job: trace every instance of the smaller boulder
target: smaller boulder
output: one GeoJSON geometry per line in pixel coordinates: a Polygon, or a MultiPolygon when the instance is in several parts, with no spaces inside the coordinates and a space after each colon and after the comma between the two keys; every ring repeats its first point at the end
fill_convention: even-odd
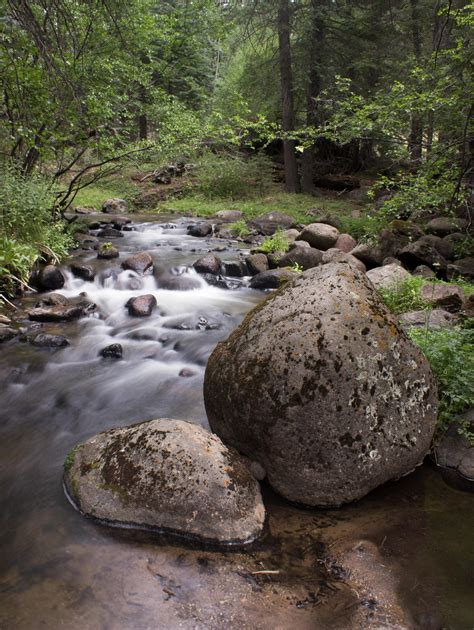
{"type": "Polygon", "coordinates": [[[371,245],[364,243],[358,245],[352,250],[351,250],[350,254],[362,262],[363,262],[367,269],[371,269],[378,266],[382,265],[383,260],[385,257],[379,248],[371,245]]]}
{"type": "Polygon", "coordinates": [[[426,231],[431,234],[441,237],[443,237],[453,233],[465,230],[467,228],[468,224],[467,220],[454,217],[438,217],[429,221],[426,227],[426,231]]]}
{"type": "Polygon", "coordinates": [[[211,274],[216,275],[220,274],[222,262],[220,258],[213,254],[207,254],[199,259],[192,264],[197,273],[202,274],[211,274]]]}
{"type": "Polygon", "coordinates": [[[229,222],[229,223],[238,221],[243,219],[243,213],[239,210],[235,210],[229,209],[231,210],[223,210],[219,211],[214,215],[216,219],[225,222],[229,222]]]}
{"type": "Polygon", "coordinates": [[[157,302],[155,296],[151,294],[147,294],[132,298],[125,304],[128,309],[129,315],[135,317],[147,317],[151,315],[153,311],[153,309],[157,306],[157,302]]]}
{"type": "Polygon", "coordinates": [[[18,332],[14,329],[8,326],[1,324],[0,327],[0,343],[3,343],[10,340],[16,336],[18,332]]]}
{"type": "Polygon", "coordinates": [[[458,286],[446,284],[437,284],[431,283],[423,286],[420,293],[422,299],[426,301],[427,303],[446,310],[450,312],[457,312],[462,308],[464,297],[464,291],[458,286]]]}
{"type": "Polygon", "coordinates": [[[148,252],[142,251],[128,257],[121,263],[121,267],[126,270],[131,270],[142,275],[149,274],[153,273],[153,259],[148,252]]]}
{"type": "Polygon", "coordinates": [[[286,230],[295,227],[295,220],[290,216],[278,211],[271,211],[255,218],[248,224],[255,229],[259,233],[266,236],[272,235],[279,230],[286,230]]]}
{"type": "Polygon", "coordinates": [[[454,279],[452,278],[462,277],[470,280],[474,280],[474,257],[467,257],[462,259],[456,260],[454,264],[449,265],[447,273],[448,279],[454,279]]]}
{"type": "Polygon", "coordinates": [[[344,233],[339,235],[334,247],[346,253],[350,253],[357,245],[357,241],[349,234],[344,233]]]}
{"type": "Polygon", "coordinates": [[[307,241],[299,240],[298,240],[289,244],[289,251],[290,251],[298,247],[305,248],[310,248],[311,246],[307,241]]]}
{"type": "Polygon", "coordinates": [[[83,306],[75,304],[68,304],[66,305],[61,305],[45,307],[38,307],[33,309],[28,312],[28,316],[31,321],[46,322],[65,322],[77,319],[84,315],[84,310],[83,306]]]}
{"type": "Polygon", "coordinates": [[[112,198],[107,200],[103,203],[102,210],[104,213],[113,214],[120,214],[127,213],[128,209],[128,204],[126,200],[118,198],[112,198]]]}
{"type": "Polygon", "coordinates": [[[441,256],[447,260],[452,259],[454,254],[454,247],[449,241],[434,235],[430,234],[426,235],[419,239],[421,242],[425,242],[429,244],[437,250],[441,256]]]}
{"type": "Polygon", "coordinates": [[[95,272],[93,267],[91,265],[80,263],[75,262],[70,265],[70,269],[74,276],[86,281],[93,281],[95,276],[95,272]]]}
{"type": "Polygon", "coordinates": [[[422,240],[419,240],[412,243],[410,243],[399,252],[398,257],[407,268],[413,269],[421,265],[425,265],[436,271],[437,275],[443,276],[446,274],[447,262],[432,245],[422,240]]]}
{"type": "Polygon", "coordinates": [[[104,243],[99,246],[97,257],[99,259],[113,259],[119,257],[119,250],[108,243],[104,243]]]}
{"type": "Polygon", "coordinates": [[[452,328],[454,326],[458,323],[458,318],[454,315],[442,309],[432,309],[434,310],[411,311],[400,315],[399,318],[400,324],[405,328],[416,327],[438,329],[452,328]]]}
{"type": "Polygon", "coordinates": [[[249,283],[249,288],[262,290],[267,289],[277,289],[283,284],[298,277],[299,274],[288,269],[275,269],[262,272],[254,276],[249,283]]]}
{"type": "Polygon", "coordinates": [[[123,353],[123,349],[122,345],[118,343],[114,343],[101,349],[99,352],[99,356],[107,359],[111,359],[118,360],[122,359],[123,353]]]}
{"type": "Polygon", "coordinates": [[[255,275],[264,271],[268,271],[269,267],[267,256],[263,253],[257,253],[249,256],[245,259],[247,266],[250,275],[255,275]]]}
{"type": "Polygon", "coordinates": [[[418,265],[414,270],[412,274],[414,276],[422,277],[428,279],[432,279],[436,277],[436,275],[434,271],[427,266],[425,265],[418,265]]]}
{"type": "Polygon", "coordinates": [[[99,243],[99,239],[95,236],[89,234],[79,233],[74,233],[74,239],[81,248],[85,250],[89,250],[96,249],[99,243]]]}
{"type": "Polygon", "coordinates": [[[41,290],[48,291],[53,291],[61,288],[65,285],[65,280],[64,276],[59,268],[53,265],[46,265],[40,272],[37,279],[38,285],[41,290]]]}
{"type": "Polygon", "coordinates": [[[222,272],[224,276],[233,277],[243,277],[249,275],[246,263],[243,261],[227,261],[222,263],[222,272]]]}
{"type": "Polygon", "coordinates": [[[372,269],[367,272],[367,276],[370,280],[376,289],[394,289],[405,281],[411,278],[411,274],[398,264],[390,264],[384,266],[372,269]]]}
{"type": "Polygon", "coordinates": [[[35,307],[40,308],[40,307],[59,306],[64,306],[69,304],[69,300],[64,295],[57,293],[51,293],[40,300],[36,302],[35,307]]]}
{"type": "Polygon", "coordinates": [[[314,248],[296,247],[282,256],[279,260],[278,267],[292,267],[293,265],[297,265],[301,267],[303,271],[317,266],[322,263],[323,252],[314,248]]]}
{"type": "Polygon", "coordinates": [[[314,248],[324,251],[335,246],[340,234],[337,228],[323,223],[313,223],[306,226],[302,231],[296,240],[301,240],[306,241],[314,248]]]}
{"type": "Polygon", "coordinates": [[[460,422],[453,423],[434,449],[434,458],[437,465],[441,468],[442,476],[449,485],[453,485],[459,489],[474,492],[474,447],[470,442],[462,433],[462,424],[465,423],[471,432],[474,431],[474,410],[472,409],[465,413],[460,422]]]}
{"type": "Polygon", "coordinates": [[[65,337],[61,335],[56,335],[43,333],[39,333],[39,334],[29,337],[28,340],[30,344],[36,347],[45,348],[51,348],[55,349],[64,347],[69,345],[69,340],[65,337]]]}
{"type": "Polygon", "coordinates": [[[123,237],[123,235],[121,231],[109,226],[98,232],[98,237],[103,238],[118,238],[123,237]]]}
{"type": "Polygon", "coordinates": [[[189,236],[197,237],[201,238],[210,235],[212,232],[212,223],[203,222],[198,224],[188,226],[187,231],[189,236]]]}

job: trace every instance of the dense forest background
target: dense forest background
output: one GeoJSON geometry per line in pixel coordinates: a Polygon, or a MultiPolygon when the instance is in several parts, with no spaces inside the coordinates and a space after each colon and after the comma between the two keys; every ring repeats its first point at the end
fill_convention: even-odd
{"type": "Polygon", "coordinates": [[[137,0],[1,0],[0,5],[0,52],[1,78],[0,149],[3,175],[0,190],[0,273],[4,282],[25,282],[36,256],[61,258],[71,242],[63,217],[71,205],[84,200],[83,191],[122,172],[155,170],[172,162],[194,165],[194,191],[225,198],[252,197],[280,178],[287,192],[319,196],[321,188],[344,192],[360,185],[356,176],[371,182],[366,201],[380,200],[364,218],[363,235],[369,237],[384,219],[421,217],[427,212],[468,213],[474,142],[472,134],[473,103],[472,45],[473,3],[461,0],[137,0]]]}

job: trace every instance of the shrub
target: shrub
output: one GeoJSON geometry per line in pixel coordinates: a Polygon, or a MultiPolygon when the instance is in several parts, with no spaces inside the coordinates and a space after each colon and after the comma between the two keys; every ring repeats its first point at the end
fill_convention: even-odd
{"type": "Polygon", "coordinates": [[[262,155],[248,158],[233,154],[215,154],[208,152],[198,162],[195,172],[197,180],[196,184],[193,188],[209,199],[232,199],[254,197],[265,194],[272,182],[272,165],[270,160],[262,155]]]}
{"type": "Polygon", "coordinates": [[[14,286],[27,281],[31,268],[38,256],[42,255],[51,261],[56,261],[66,255],[73,239],[63,230],[64,226],[52,211],[54,197],[48,185],[39,177],[24,178],[11,167],[6,167],[0,182],[0,231],[1,235],[0,266],[0,286],[8,292],[12,292],[14,286]]]}
{"type": "MultiPolygon", "coordinates": [[[[442,431],[447,429],[452,422],[456,421],[459,415],[474,405],[474,329],[462,329],[442,330],[411,328],[408,335],[421,349],[430,363],[438,383],[440,402],[438,420],[438,430],[442,431]]],[[[463,433],[474,443],[474,435],[470,434],[464,429],[463,433]]]]}

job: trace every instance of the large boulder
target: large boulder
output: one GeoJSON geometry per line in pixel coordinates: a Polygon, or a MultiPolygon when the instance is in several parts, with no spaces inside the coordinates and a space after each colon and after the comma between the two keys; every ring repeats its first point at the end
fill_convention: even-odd
{"type": "Polygon", "coordinates": [[[132,270],[142,275],[147,274],[151,274],[153,271],[153,259],[149,253],[145,251],[141,251],[128,257],[121,263],[121,267],[126,270],[132,270]]]}
{"type": "Polygon", "coordinates": [[[371,269],[382,265],[384,257],[380,248],[366,243],[361,243],[351,250],[350,254],[362,262],[363,262],[367,269],[371,269]]]}
{"type": "Polygon", "coordinates": [[[202,238],[207,236],[211,234],[213,230],[212,223],[202,222],[200,223],[188,226],[187,231],[190,236],[202,238]]]}
{"type": "Polygon", "coordinates": [[[467,228],[469,222],[465,219],[454,217],[438,217],[429,221],[426,227],[426,231],[437,236],[442,237],[458,232],[467,228]]]}
{"type": "Polygon", "coordinates": [[[102,523],[118,527],[142,529],[175,534],[208,542],[229,543],[247,543],[253,541],[262,531],[265,514],[258,483],[251,475],[243,458],[222,443],[218,437],[193,424],[181,420],[159,419],[124,428],[113,429],[97,435],[74,449],[65,461],[65,484],[69,496],[82,513],[102,523]]]}
{"type": "Polygon", "coordinates": [[[262,253],[257,253],[246,257],[245,261],[250,274],[255,275],[264,271],[267,271],[269,267],[268,260],[266,254],[262,253]]]}
{"type": "Polygon", "coordinates": [[[335,246],[336,243],[340,234],[337,228],[323,223],[313,223],[305,226],[297,240],[302,240],[307,242],[314,248],[324,251],[335,246]]]}
{"type": "Polygon", "coordinates": [[[335,263],[309,270],[271,296],[249,314],[239,328],[224,342],[219,343],[209,359],[204,382],[205,405],[211,427],[224,441],[263,466],[274,489],[289,500],[313,506],[337,506],[360,498],[379,485],[408,473],[422,461],[430,446],[437,415],[437,393],[434,379],[427,360],[400,328],[396,319],[383,304],[365,275],[347,263],[335,263]]]}
{"type": "Polygon", "coordinates": [[[431,234],[423,236],[418,240],[421,242],[425,242],[429,244],[436,249],[441,256],[447,260],[453,259],[454,253],[454,248],[452,244],[447,240],[443,238],[431,234]]]}
{"type": "Polygon", "coordinates": [[[216,275],[220,274],[221,268],[221,259],[217,256],[213,254],[207,254],[193,263],[193,266],[197,273],[204,274],[211,274],[216,275]]]}
{"type": "Polygon", "coordinates": [[[420,265],[425,265],[435,270],[437,274],[443,276],[446,274],[447,262],[431,244],[421,240],[420,240],[410,243],[399,252],[398,257],[402,263],[410,269],[414,269],[420,265]]]}

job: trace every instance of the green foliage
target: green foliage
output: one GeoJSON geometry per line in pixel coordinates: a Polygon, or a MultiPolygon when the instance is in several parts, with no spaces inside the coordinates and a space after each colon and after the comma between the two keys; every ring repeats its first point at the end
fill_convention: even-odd
{"type": "Polygon", "coordinates": [[[385,304],[393,313],[398,314],[414,310],[423,310],[429,308],[429,305],[421,298],[420,293],[422,287],[426,284],[426,280],[421,277],[410,277],[392,289],[379,288],[379,292],[385,304]]]}
{"type": "Polygon", "coordinates": [[[344,216],[341,217],[341,229],[343,233],[348,233],[359,242],[369,242],[375,239],[383,228],[388,226],[389,220],[379,214],[364,213],[360,217],[344,216]]]}
{"type": "Polygon", "coordinates": [[[438,421],[438,430],[443,431],[465,411],[474,405],[474,330],[470,329],[438,330],[429,329],[411,328],[408,335],[421,349],[429,361],[438,382],[440,402],[438,421]]]}
{"type": "Polygon", "coordinates": [[[54,196],[46,182],[38,177],[25,178],[19,175],[11,168],[5,168],[0,184],[0,236],[1,240],[0,259],[0,281],[8,291],[15,283],[27,281],[32,266],[39,254],[51,260],[58,260],[67,254],[68,248],[72,243],[72,238],[63,230],[64,226],[52,212],[54,196]]]}
{"type": "Polygon", "coordinates": [[[244,238],[249,235],[251,231],[247,224],[245,220],[241,219],[232,223],[227,226],[229,230],[233,232],[240,238],[244,238]]]}
{"type": "Polygon", "coordinates": [[[220,198],[225,199],[250,198],[264,194],[270,187],[272,179],[272,166],[270,160],[263,156],[259,156],[246,158],[237,154],[216,154],[207,152],[200,158],[195,171],[196,183],[192,188],[208,199],[220,198]]]}
{"type": "Polygon", "coordinates": [[[298,262],[294,262],[292,266],[291,265],[291,270],[299,274],[303,273],[303,268],[298,262]]]}
{"type": "Polygon", "coordinates": [[[284,232],[280,230],[271,236],[266,237],[262,243],[259,247],[259,250],[265,253],[274,253],[278,254],[285,253],[289,248],[290,243],[284,232]]]}

